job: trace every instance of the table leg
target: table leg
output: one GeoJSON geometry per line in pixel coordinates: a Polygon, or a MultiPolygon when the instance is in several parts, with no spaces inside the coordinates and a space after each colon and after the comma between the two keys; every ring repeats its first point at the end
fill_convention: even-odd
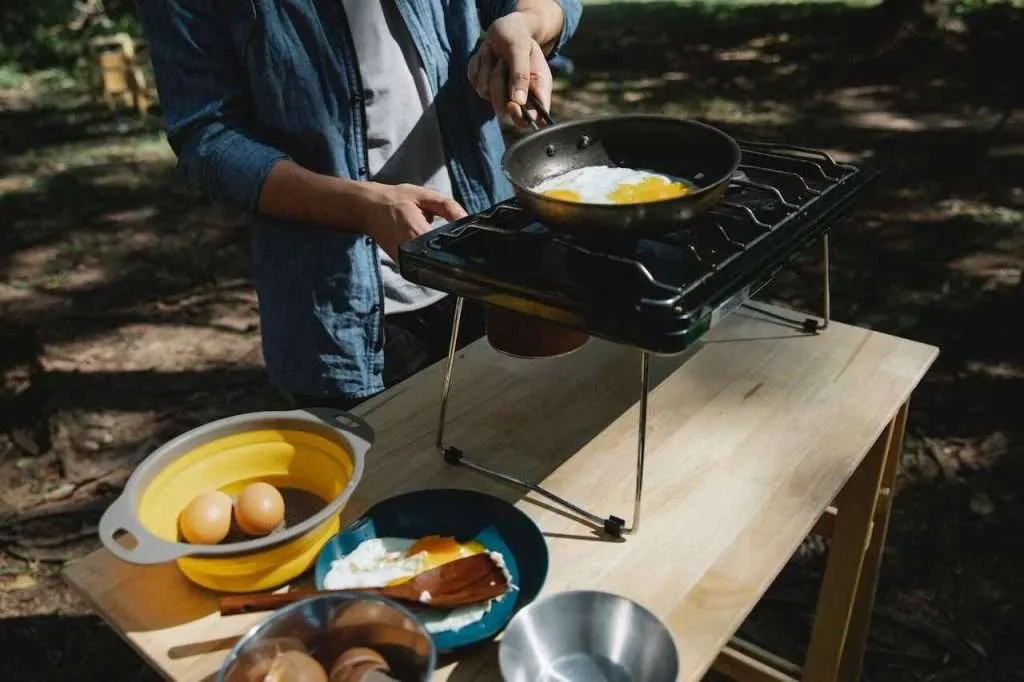
{"type": "Polygon", "coordinates": [[[713,668],[733,679],[749,682],[853,682],[859,681],[892,503],[892,490],[898,468],[909,404],[905,403],[880,436],[817,525],[815,530],[831,540],[824,579],[820,590],[811,639],[805,664],[802,668],[761,650],[736,638],[723,650],[713,668]]]}
{"type": "Polygon", "coordinates": [[[865,556],[863,572],[859,583],[849,630],[839,673],[839,680],[859,680],[868,637],[882,557],[886,542],[893,497],[892,492],[898,470],[904,438],[909,403],[905,403],[897,414],[883,473],[867,555],[865,556]]]}
{"type": "Polygon", "coordinates": [[[859,679],[891,506],[891,490],[898,464],[908,407],[906,402],[881,435],[840,493],[835,504],[837,510],[825,574],[820,593],[807,657],[802,676],[806,682],[832,682],[838,680],[854,682],[859,679]]]}

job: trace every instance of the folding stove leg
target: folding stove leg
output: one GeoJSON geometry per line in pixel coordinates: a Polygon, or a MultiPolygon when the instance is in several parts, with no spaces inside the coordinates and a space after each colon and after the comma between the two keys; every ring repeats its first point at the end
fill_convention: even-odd
{"type": "Polygon", "coordinates": [[[590,512],[539,486],[481,465],[472,461],[457,447],[446,445],[444,436],[447,410],[450,394],[464,299],[460,297],[456,301],[453,319],[453,324],[443,385],[436,445],[439,452],[448,464],[464,466],[479,473],[534,492],[598,526],[613,537],[636,533],[639,528],[645,457],[647,411],[649,388],[649,354],[642,351],[640,409],[637,442],[636,482],[632,525],[627,527],[624,520],[613,515],[604,518],[590,512]]]}
{"type": "Polygon", "coordinates": [[[444,442],[444,432],[446,421],[446,415],[457,348],[458,336],[461,324],[461,318],[464,301],[463,297],[457,297],[454,309],[452,327],[445,374],[444,378],[436,443],[437,449],[448,459],[444,442]]]}
{"type": "Polygon", "coordinates": [[[823,246],[823,317],[819,332],[828,328],[831,317],[830,278],[830,261],[829,234],[825,233],[822,240],[823,246]]]}
{"type": "Polygon", "coordinates": [[[828,328],[831,316],[830,268],[829,237],[827,232],[822,238],[823,250],[823,313],[820,320],[813,317],[807,317],[800,322],[789,315],[776,313],[762,309],[748,302],[743,305],[746,307],[755,310],[765,316],[799,327],[804,333],[813,334],[823,331],[828,328]]]}
{"type": "Polygon", "coordinates": [[[643,475],[645,467],[645,456],[649,385],[649,352],[641,351],[641,384],[637,440],[637,454],[635,478],[635,491],[633,517],[632,523],[626,532],[632,534],[638,532],[640,521],[642,492],[643,484],[643,475]]]}

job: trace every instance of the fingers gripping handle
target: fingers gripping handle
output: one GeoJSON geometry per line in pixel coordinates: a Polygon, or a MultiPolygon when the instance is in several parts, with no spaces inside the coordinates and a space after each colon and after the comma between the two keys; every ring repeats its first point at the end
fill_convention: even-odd
{"type": "Polygon", "coordinates": [[[537,121],[538,117],[545,126],[555,125],[555,123],[550,114],[532,91],[529,91],[526,105],[520,105],[523,117],[535,131],[541,129],[537,121]],[[531,115],[527,105],[534,111],[536,115],[531,115]]]}

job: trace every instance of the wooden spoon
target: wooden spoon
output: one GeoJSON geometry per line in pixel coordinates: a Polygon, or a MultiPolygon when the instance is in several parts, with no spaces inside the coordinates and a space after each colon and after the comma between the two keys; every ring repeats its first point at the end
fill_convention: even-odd
{"type": "Polygon", "coordinates": [[[505,572],[495,562],[489,554],[484,553],[458,559],[417,575],[402,584],[376,588],[354,588],[339,590],[298,590],[275,594],[229,595],[219,601],[220,615],[230,615],[271,610],[314,596],[339,592],[354,592],[374,594],[397,600],[448,609],[477,603],[498,597],[507,591],[508,583],[505,572]]]}

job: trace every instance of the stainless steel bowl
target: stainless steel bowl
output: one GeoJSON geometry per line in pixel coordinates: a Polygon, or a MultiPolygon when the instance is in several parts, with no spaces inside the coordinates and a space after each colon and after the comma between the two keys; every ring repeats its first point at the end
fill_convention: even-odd
{"type": "Polygon", "coordinates": [[[281,608],[248,632],[230,651],[216,678],[216,682],[249,682],[254,679],[263,679],[260,670],[265,670],[274,657],[290,650],[299,650],[315,657],[328,674],[335,660],[345,651],[354,647],[366,647],[376,650],[387,660],[391,670],[390,675],[404,682],[426,682],[432,676],[436,663],[436,649],[432,639],[422,624],[406,609],[392,600],[371,595],[336,593],[316,596],[281,608]]]}
{"type": "Polygon", "coordinates": [[[674,682],[678,674],[678,656],[671,634],[651,612],[632,601],[616,595],[592,591],[570,591],[556,594],[530,604],[515,616],[506,630],[499,648],[499,661],[502,677],[507,682],[674,682]]]}

